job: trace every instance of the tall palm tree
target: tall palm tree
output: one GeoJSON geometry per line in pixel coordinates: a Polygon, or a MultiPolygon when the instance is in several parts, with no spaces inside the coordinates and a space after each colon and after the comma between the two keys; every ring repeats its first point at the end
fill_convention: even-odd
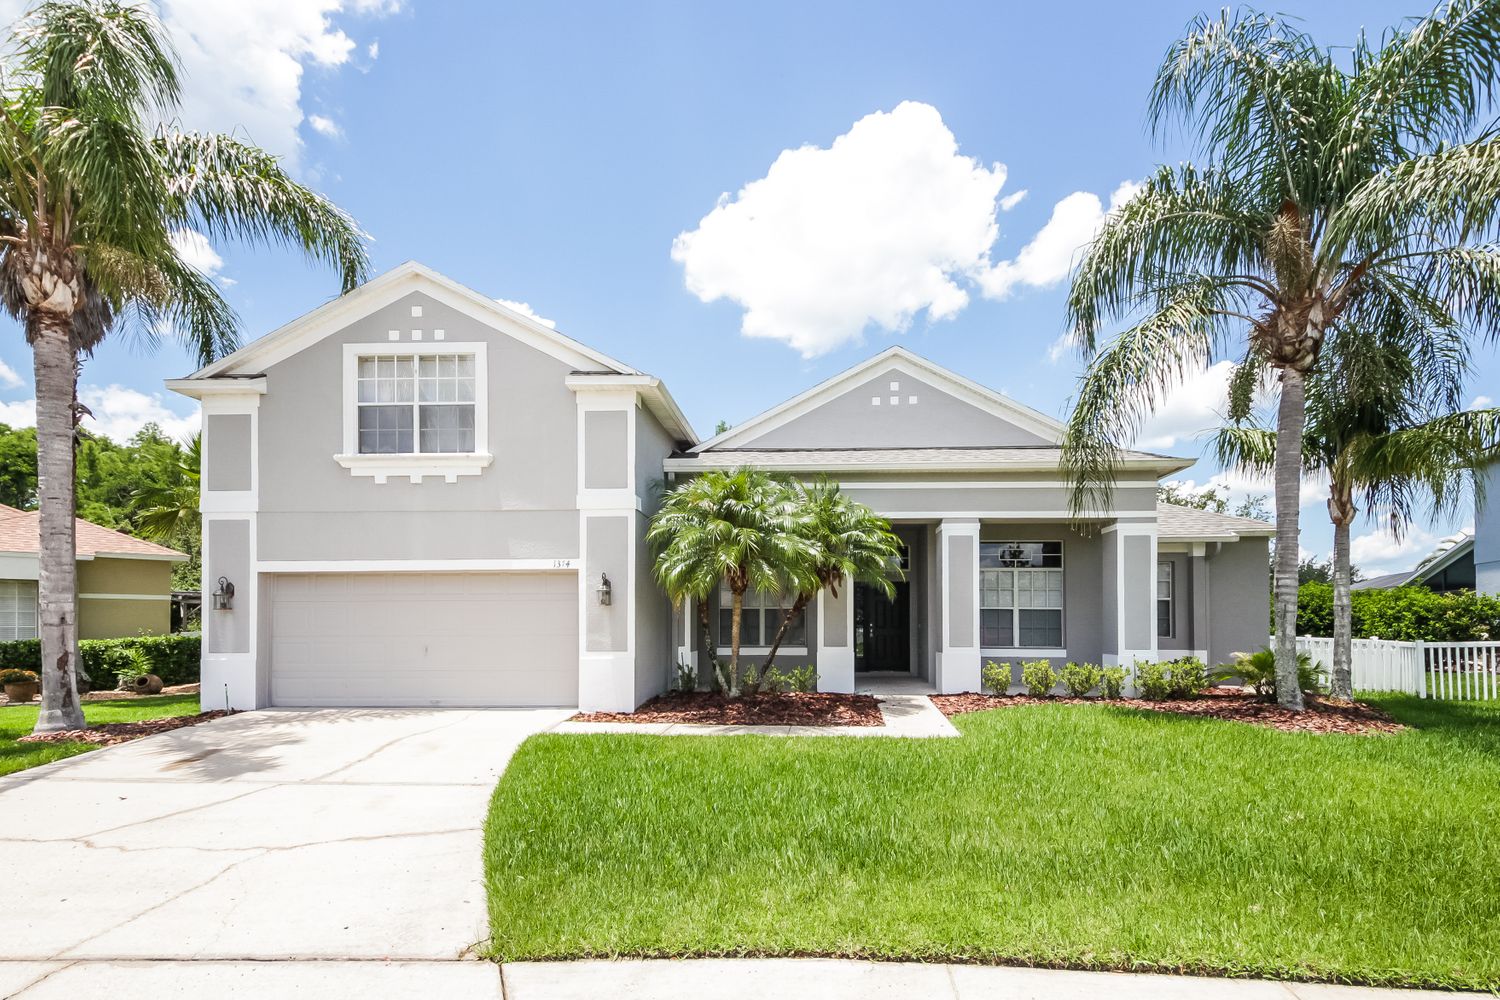
{"type": "Polygon", "coordinates": [[[762,665],[761,677],[769,670],[790,627],[820,590],[827,589],[835,598],[845,579],[873,585],[889,598],[896,593],[889,574],[899,566],[903,543],[891,530],[888,522],[864,505],[843,495],[837,484],[823,479],[815,483],[789,482],[787,500],[799,514],[795,528],[807,542],[806,565],[791,568],[787,579],[796,596],[784,614],[762,665]]]}
{"type": "Polygon", "coordinates": [[[131,498],[131,515],[136,533],[142,537],[162,542],[168,542],[185,534],[199,535],[201,525],[200,504],[201,432],[195,434],[178,453],[176,461],[163,481],[151,483],[135,491],[131,498]]]}
{"type": "Polygon", "coordinates": [[[36,730],[46,732],[84,724],[76,692],[74,457],[76,365],[120,324],[149,344],[164,330],[175,335],[204,362],[235,347],[236,318],[211,281],[184,261],[172,244],[174,232],[191,228],[211,238],[290,245],[337,267],[346,291],[361,281],[368,267],[362,234],[345,212],[289,178],[274,157],[233,137],[185,132],[153,124],[171,117],[180,100],[176,57],[159,22],[148,9],[113,0],[41,3],[13,27],[0,71],[0,302],[23,326],[34,355],[40,512],[39,603],[44,689],[36,730]]]}
{"type": "Polygon", "coordinates": [[[798,531],[797,514],[788,503],[784,484],[760,471],[743,469],[704,473],[667,492],[648,529],[646,540],[659,550],[653,572],[675,604],[689,597],[697,601],[703,655],[712,666],[721,689],[733,698],[741,695],[740,644],[743,604],[746,591],[781,592],[789,575],[809,562],[809,544],[798,531]],[[713,654],[707,601],[723,580],[731,593],[730,661],[726,668],[713,654]]]}
{"type": "Polygon", "coordinates": [[[1316,369],[1325,339],[1336,323],[1356,332],[1403,329],[1411,340],[1453,329],[1492,337],[1500,320],[1500,250],[1492,243],[1500,214],[1500,138],[1475,126],[1490,107],[1500,55],[1500,0],[1455,0],[1373,42],[1361,35],[1350,49],[1325,49],[1293,24],[1248,10],[1201,18],[1168,51],[1149,98],[1148,117],[1157,132],[1180,120],[1206,164],[1162,167],[1108,220],[1082,257],[1068,297],[1069,324],[1089,360],[1063,446],[1076,515],[1105,507],[1121,447],[1133,437],[1143,418],[1182,376],[1226,356],[1236,361],[1231,398],[1243,402],[1262,378],[1279,381],[1276,458],[1275,651],[1281,704],[1301,709],[1295,659],[1299,481],[1306,378],[1316,369]],[[1128,327],[1100,351],[1100,332],[1117,321],[1128,327]]]}
{"type": "MultiPolygon", "coordinates": [[[[1403,344],[1369,345],[1363,337],[1348,338],[1341,329],[1330,342],[1330,363],[1307,379],[1307,419],[1301,449],[1304,472],[1328,474],[1329,484],[1328,513],[1334,528],[1333,571],[1333,657],[1330,694],[1343,700],[1352,697],[1352,578],[1350,530],[1362,500],[1366,511],[1387,510],[1390,528],[1399,535],[1411,521],[1419,501],[1425,499],[1435,516],[1454,510],[1469,481],[1480,487],[1471,474],[1494,458],[1500,445],[1500,409],[1454,410],[1452,370],[1413,357],[1403,344]]],[[[1276,455],[1276,435],[1270,430],[1242,424],[1221,429],[1214,446],[1220,463],[1258,474],[1272,470],[1276,455]]]]}

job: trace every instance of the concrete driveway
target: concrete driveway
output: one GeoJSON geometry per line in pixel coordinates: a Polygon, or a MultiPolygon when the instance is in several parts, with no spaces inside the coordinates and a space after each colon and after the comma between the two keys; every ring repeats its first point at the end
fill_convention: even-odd
{"type": "Polygon", "coordinates": [[[490,793],[515,748],[529,735],[550,728],[572,713],[564,710],[350,710],[273,710],[245,714],[96,752],[0,779],[0,845],[5,859],[6,939],[0,950],[0,997],[42,998],[55,995],[174,996],[232,995],[391,996],[417,995],[499,996],[499,975],[492,964],[465,960],[486,934],[480,831],[490,793]]]}

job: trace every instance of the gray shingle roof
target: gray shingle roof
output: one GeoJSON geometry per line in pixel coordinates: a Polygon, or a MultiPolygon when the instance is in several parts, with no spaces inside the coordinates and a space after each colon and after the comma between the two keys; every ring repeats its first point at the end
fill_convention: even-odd
{"type": "Polygon", "coordinates": [[[1264,521],[1191,508],[1168,503],[1158,503],[1158,540],[1235,540],[1242,536],[1264,536],[1274,534],[1275,526],[1264,521]]]}

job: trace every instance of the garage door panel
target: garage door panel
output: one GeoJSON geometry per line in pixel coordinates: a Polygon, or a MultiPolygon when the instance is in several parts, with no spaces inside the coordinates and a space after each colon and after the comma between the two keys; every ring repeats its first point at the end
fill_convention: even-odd
{"type": "Polygon", "coordinates": [[[272,701],[280,705],[571,705],[577,704],[577,582],[574,574],[354,574],[277,575],[272,591],[270,638],[272,701]]]}

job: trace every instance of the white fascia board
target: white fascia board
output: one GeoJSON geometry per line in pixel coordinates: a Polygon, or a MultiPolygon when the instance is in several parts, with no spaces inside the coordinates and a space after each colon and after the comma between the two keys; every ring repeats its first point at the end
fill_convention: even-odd
{"type": "Polygon", "coordinates": [[[499,302],[413,261],[408,261],[315,309],[192,374],[186,381],[196,382],[225,374],[267,367],[297,353],[360,318],[417,290],[573,367],[580,368],[600,367],[623,373],[638,374],[636,370],[531,319],[502,306],[499,302]]]}
{"type": "MultiPolygon", "coordinates": [[[[103,558],[151,561],[183,562],[189,560],[190,556],[179,553],[149,553],[112,552],[101,550],[96,550],[86,558],[103,558]]],[[[80,554],[79,559],[86,557],[80,554]]]]}
{"type": "Polygon", "coordinates": [[[1424,581],[1433,575],[1440,572],[1464,555],[1472,551],[1474,546],[1473,536],[1454,544],[1437,559],[1426,565],[1420,565],[1414,570],[1402,581],[1402,585],[1408,584],[1414,581],[1424,581]]]}
{"type": "Polygon", "coordinates": [[[695,445],[699,439],[687,418],[659,378],[650,375],[576,372],[565,377],[565,385],[576,392],[603,391],[626,388],[635,389],[644,403],[676,440],[695,445]]]}
{"type": "Polygon", "coordinates": [[[1060,442],[1065,427],[1059,421],[919,356],[898,344],[834,376],[777,406],[696,446],[692,451],[701,452],[740,440],[753,431],[767,432],[808,412],[878,367],[891,363],[913,377],[930,379],[965,401],[1055,443],[1060,442]]]}
{"type": "Polygon", "coordinates": [[[182,395],[201,400],[209,396],[264,395],[267,391],[267,380],[263,375],[252,378],[216,378],[210,379],[188,378],[168,379],[164,381],[165,388],[182,395]]]}

